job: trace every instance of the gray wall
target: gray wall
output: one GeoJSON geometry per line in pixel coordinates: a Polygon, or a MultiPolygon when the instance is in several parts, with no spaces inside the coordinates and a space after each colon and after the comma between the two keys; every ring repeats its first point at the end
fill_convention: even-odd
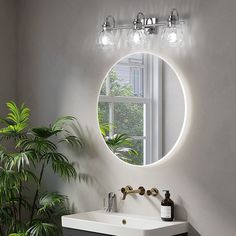
{"type": "Polygon", "coordinates": [[[16,7],[15,0],[0,0],[0,99],[1,103],[0,108],[0,114],[3,114],[3,111],[5,111],[5,102],[11,99],[15,99],[16,93],[16,88],[15,84],[16,80],[16,7]]]}
{"type": "Polygon", "coordinates": [[[87,184],[83,182],[64,183],[52,176],[45,181],[49,188],[61,191],[69,195],[77,211],[101,209],[103,195],[109,191],[117,191],[119,210],[127,212],[154,215],[159,215],[160,203],[159,199],[143,197],[134,198],[129,195],[125,201],[120,200],[119,188],[128,184],[136,187],[142,185],[148,188],[156,186],[160,189],[170,189],[177,206],[177,218],[189,220],[191,227],[191,235],[215,236],[228,235],[235,235],[236,207],[235,201],[236,191],[235,181],[236,151],[235,145],[236,137],[236,108],[235,104],[236,96],[236,52],[235,14],[236,2],[232,0],[145,0],[86,0],[20,0],[19,5],[19,61],[17,85],[19,98],[32,108],[34,123],[47,123],[60,115],[70,114],[78,117],[85,137],[88,142],[82,154],[71,152],[71,159],[80,163],[80,172],[89,174],[94,181],[87,184]],[[98,28],[106,15],[111,14],[122,20],[132,20],[137,12],[141,10],[147,14],[156,14],[166,17],[172,7],[176,7],[187,20],[185,46],[180,49],[173,49],[164,46],[157,40],[140,50],[156,53],[172,64],[182,79],[186,89],[188,105],[188,117],[182,140],[179,145],[169,156],[158,163],[147,167],[134,167],[122,162],[107,149],[100,135],[96,115],[97,96],[106,71],[121,57],[136,50],[124,47],[111,53],[99,49],[95,43],[98,28]]]}

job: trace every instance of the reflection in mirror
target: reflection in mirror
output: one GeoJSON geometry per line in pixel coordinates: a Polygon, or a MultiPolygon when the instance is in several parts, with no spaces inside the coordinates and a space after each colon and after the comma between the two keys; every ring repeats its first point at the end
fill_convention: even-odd
{"type": "Polygon", "coordinates": [[[106,143],[113,153],[122,160],[131,164],[140,165],[145,165],[150,164],[159,160],[167,154],[174,146],[180,135],[184,121],[185,113],[185,102],[182,87],[176,74],[170,66],[164,61],[155,55],[144,53],[137,53],[128,56],[122,59],[114,65],[108,73],[102,85],[99,96],[98,107],[98,117],[101,131],[106,143]]]}

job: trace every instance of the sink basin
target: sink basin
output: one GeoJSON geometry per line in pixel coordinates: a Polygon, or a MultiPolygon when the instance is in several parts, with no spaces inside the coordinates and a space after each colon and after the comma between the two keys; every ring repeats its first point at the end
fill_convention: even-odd
{"type": "Polygon", "coordinates": [[[68,228],[99,233],[104,234],[120,236],[169,236],[181,234],[187,232],[188,224],[189,223],[181,221],[165,222],[161,221],[159,218],[146,216],[126,214],[124,213],[109,213],[102,211],[91,211],[93,212],[88,212],[70,215],[62,216],[62,227],[68,228]]]}

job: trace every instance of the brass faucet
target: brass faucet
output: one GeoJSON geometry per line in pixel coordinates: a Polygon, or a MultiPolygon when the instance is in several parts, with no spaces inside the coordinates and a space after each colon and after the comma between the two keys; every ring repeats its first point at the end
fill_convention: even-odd
{"type": "Polygon", "coordinates": [[[123,194],[122,200],[126,200],[125,199],[128,194],[137,193],[140,195],[144,195],[145,194],[145,190],[144,187],[140,186],[138,189],[134,190],[131,186],[127,185],[126,187],[121,188],[121,191],[123,194]]]}

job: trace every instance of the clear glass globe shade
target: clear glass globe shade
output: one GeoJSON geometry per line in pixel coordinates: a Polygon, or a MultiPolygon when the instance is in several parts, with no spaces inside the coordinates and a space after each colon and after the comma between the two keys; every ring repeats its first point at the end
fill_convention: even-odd
{"type": "Polygon", "coordinates": [[[112,47],[114,44],[114,36],[112,32],[110,31],[102,31],[99,35],[99,44],[104,47],[112,47]]]}
{"type": "Polygon", "coordinates": [[[128,41],[129,45],[140,45],[144,44],[146,35],[145,36],[144,30],[139,30],[131,29],[128,33],[127,38],[128,36],[128,41]]]}
{"type": "Polygon", "coordinates": [[[173,29],[169,32],[168,33],[166,37],[167,41],[170,43],[176,43],[178,40],[177,34],[177,30],[175,29],[173,29]]]}
{"type": "Polygon", "coordinates": [[[163,29],[161,39],[166,41],[170,46],[182,46],[183,38],[183,32],[181,27],[167,27],[163,29]]]}

